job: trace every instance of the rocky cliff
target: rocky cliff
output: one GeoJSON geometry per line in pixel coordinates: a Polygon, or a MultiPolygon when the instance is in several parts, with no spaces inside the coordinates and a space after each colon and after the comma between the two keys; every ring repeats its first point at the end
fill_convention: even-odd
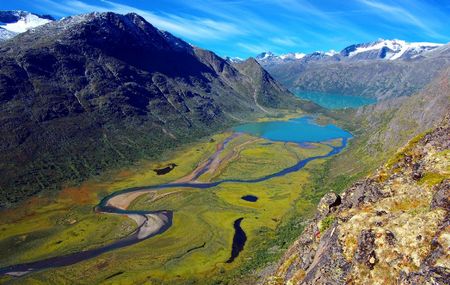
{"type": "Polygon", "coordinates": [[[288,250],[271,276],[266,276],[261,283],[268,284],[449,284],[450,273],[450,117],[448,114],[441,124],[435,129],[412,140],[389,161],[369,177],[354,184],[341,195],[330,193],[322,198],[316,216],[306,227],[302,235],[288,250]]]}

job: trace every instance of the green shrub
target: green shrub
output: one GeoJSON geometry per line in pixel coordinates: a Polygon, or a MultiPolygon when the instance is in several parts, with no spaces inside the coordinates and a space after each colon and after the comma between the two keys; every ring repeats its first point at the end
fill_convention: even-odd
{"type": "Polygon", "coordinates": [[[334,222],[335,220],[335,216],[333,215],[331,215],[326,217],[320,222],[319,229],[322,233],[323,232],[327,230],[334,222]]]}

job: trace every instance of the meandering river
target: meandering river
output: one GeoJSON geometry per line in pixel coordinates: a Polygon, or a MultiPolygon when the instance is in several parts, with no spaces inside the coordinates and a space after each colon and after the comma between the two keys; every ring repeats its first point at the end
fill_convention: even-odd
{"type": "MultiPolygon", "coordinates": [[[[235,133],[225,140],[211,157],[197,169],[188,182],[175,182],[157,185],[127,188],[104,197],[94,209],[95,212],[124,215],[135,220],[138,225],[137,229],[130,235],[108,245],[94,249],[67,254],[33,262],[8,266],[0,269],[0,274],[8,274],[14,276],[20,276],[32,272],[44,269],[71,265],[97,256],[106,252],[131,245],[163,233],[172,226],[173,212],[169,210],[149,211],[136,211],[127,209],[129,202],[142,194],[163,189],[174,188],[186,188],[209,189],[225,183],[256,183],[282,176],[298,171],[311,161],[332,156],[340,152],[344,149],[351,134],[333,125],[319,126],[309,116],[285,121],[265,122],[242,125],[234,128],[235,133]],[[200,182],[194,181],[208,170],[212,163],[227,146],[232,139],[239,135],[239,132],[243,132],[274,141],[291,142],[301,144],[312,142],[321,142],[336,139],[342,139],[342,144],[338,146],[330,145],[331,149],[327,154],[306,158],[289,167],[268,175],[254,179],[228,179],[211,182],[200,182]]],[[[236,240],[243,240],[244,233],[240,227],[241,219],[236,221],[235,228],[240,232],[235,235],[236,240]]],[[[228,262],[232,261],[239,253],[243,247],[233,244],[231,257],[228,262]]]]}

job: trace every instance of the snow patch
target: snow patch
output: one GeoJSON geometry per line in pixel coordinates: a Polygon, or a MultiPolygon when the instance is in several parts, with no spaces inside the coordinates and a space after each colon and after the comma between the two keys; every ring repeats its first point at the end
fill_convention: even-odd
{"type": "Polygon", "coordinates": [[[348,56],[352,57],[358,54],[367,52],[372,51],[380,50],[384,48],[388,48],[389,50],[384,58],[389,60],[393,60],[397,59],[401,57],[408,52],[413,52],[414,54],[418,54],[435,48],[443,44],[432,43],[426,42],[417,42],[409,43],[405,41],[401,40],[380,40],[373,43],[365,44],[361,44],[357,46],[356,50],[350,52],[348,56]]]}
{"type": "Polygon", "coordinates": [[[25,16],[21,16],[18,21],[14,23],[10,23],[2,24],[0,26],[1,27],[9,31],[16,33],[21,33],[25,32],[30,29],[49,23],[52,20],[41,18],[38,16],[30,13],[26,13],[25,16]]]}

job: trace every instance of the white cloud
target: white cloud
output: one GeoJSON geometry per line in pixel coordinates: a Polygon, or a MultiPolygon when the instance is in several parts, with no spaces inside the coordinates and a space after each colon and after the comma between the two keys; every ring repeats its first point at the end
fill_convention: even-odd
{"type": "Polygon", "coordinates": [[[217,21],[212,19],[199,17],[181,17],[173,14],[165,13],[158,14],[151,11],[138,9],[134,7],[105,0],[100,1],[105,5],[91,5],[78,0],[69,0],[58,2],[51,0],[43,0],[42,3],[50,13],[59,16],[70,14],[79,14],[91,12],[104,12],[109,11],[124,14],[133,12],[139,14],[156,27],[184,37],[192,40],[213,39],[218,40],[237,35],[242,35],[243,31],[236,26],[235,24],[223,21],[217,21]]]}
{"type": "Polygon", "coordinates": [[[290,37],[273,37],[275,38],[271,38],[270,41],[278,45],[288,47],[294,47],[300,45],[304,45],[304,42],[296,38],[290,37]]]}
{"type": "Polygon", "coordinates": [[[244,43],[240,42],[236,44],[238,45],[237,46],[246,50],[254,54],[258,54],[262,52],[270,51],[272,49],[268,46],[260,45],[256,44],[244,43]]]}
{"type": "Polygon", "coordinates": [[[426,33],[431,37],[440,38],[444,37],[436,32],[431,28],[429,23],[426,23],[425,17],[423,15],[419,16],[414,15],[412,11],[408,11],[408,10],[400,6],[390,5],[382,3],[378,1],[372,0],[357,0],[368,7],[373,8],[373,10],[377,15],[386,19],[387,20],[410,25],[420,29],[426,33]]]}

